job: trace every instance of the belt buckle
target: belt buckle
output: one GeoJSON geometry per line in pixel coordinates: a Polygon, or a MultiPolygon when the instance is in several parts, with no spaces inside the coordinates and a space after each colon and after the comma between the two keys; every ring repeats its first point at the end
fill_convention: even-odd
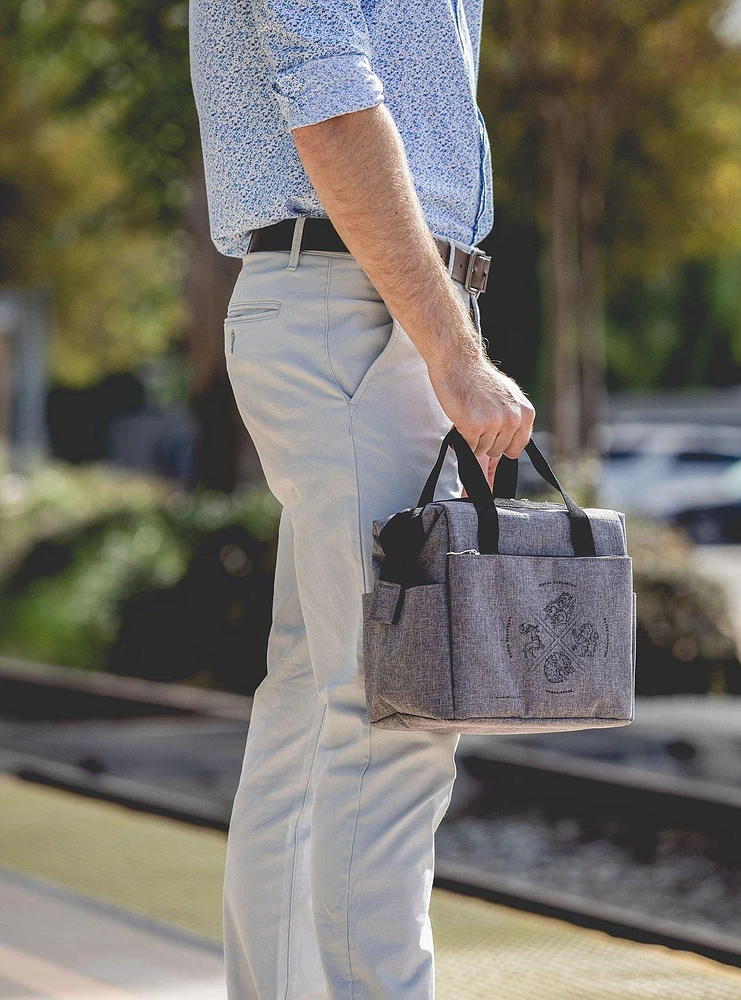
{"type": "Polygon", "coordinates": [[[478,248],[473,248],[470,252],[464,283],[464,287],[466,291],[477,295],[485,292],[487,287],[489,270],[491,258],[478,248]],[[480,288],[473,287],[471,283],[478,258],[483,258],[484,266],[482,274],[483,280],[480,288]]]}

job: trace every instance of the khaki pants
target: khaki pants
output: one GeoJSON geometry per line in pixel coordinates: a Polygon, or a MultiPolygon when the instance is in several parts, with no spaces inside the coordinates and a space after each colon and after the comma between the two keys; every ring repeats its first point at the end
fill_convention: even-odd
{"type": "MultiPolygon", "coordinates": [[[[367,723],[362,674],[361,594],[371,589],[371,522],[415,503],[450,423],[433,393],[424,360],[349,254],[302,252],[297,262],[281,251],[249,254],[234,289],[225,328],[227,366],[239,410],[257,448],[270,488],[282,505],[268,675],[258,689],[230,828],[225,885],[225,949],[229,1000],[431,1000],[434,994],[433,944],[428,912],[434,865],[433,835],[448,805],[455,774],[456,736],[377,730],[367,723]]],[[[437,497],[461,495],[452,449],[439,482],[437,497]]]]}

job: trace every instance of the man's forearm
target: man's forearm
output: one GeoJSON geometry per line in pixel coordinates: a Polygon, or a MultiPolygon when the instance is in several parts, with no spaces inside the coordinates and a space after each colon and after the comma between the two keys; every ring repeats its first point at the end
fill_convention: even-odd
{"type": "Polygon", "coordinates": [[[479,353],[480,349],[473,325],[439,254],[422,212],[399,134],[385,105],[341,116],[293,131],[298,152],[314,187],[333,224],[394,315],[428,363],[442,363],[451,352],[479,353]]]}
{"type": "Polygon", "coordinates": [[[432,387],[443,409],[475,451],[491,483],[496,462],[502,453],[514,458],[521,453],[529,437],[535,412],[519,386],[487,360],[463,299],[443,263],[422,212],[399,134],[388,110],[382,105],[292,130],[298,152],[320,200],[343,240],[426,362],[432,387]]]}

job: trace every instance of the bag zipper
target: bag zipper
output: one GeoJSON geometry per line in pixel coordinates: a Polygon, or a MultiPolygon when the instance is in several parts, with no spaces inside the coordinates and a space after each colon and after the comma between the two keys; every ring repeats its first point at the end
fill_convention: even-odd
{"type": "MultiPolygon", "coordinates": [[[[510,506],[517,505],[522,505],[536,509],[549,510],[560,512],[568,512],[566,506],[555,502],[543,501],[541,502],[531,501],[525,498],[520,499],[506,498],[495,498],[495,502],[500,505],[510,506]]],[[[443,500],[433,501],[434,504],[453,502],[473,502],[471,497],[456,497],[443,500]]]]}

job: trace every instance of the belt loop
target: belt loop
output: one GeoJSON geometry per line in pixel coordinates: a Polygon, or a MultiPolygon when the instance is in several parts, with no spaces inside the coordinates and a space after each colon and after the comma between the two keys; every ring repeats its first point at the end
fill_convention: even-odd
{"type": "Polygon", "coordinates": [[[449,258],[447,266],[451,278],[453,278],[453,273],[455,265],[455,261],[456,245],[448,239],[449,253],[449,258]]]}
{"type": "Polygon", "coordinates": [[[481,325],[480,311],[477,294],[472,291],[469,294],[469,302],[471,318],[481,341],[482,338],[481,325]]]}
{"type": "Polygon", "coordinates": [[[303,232],[306,220],[306,217],[300,217],[295,220],[293,235],[287,270],[296,270],[298,266],[303,232]]]}
{"type": "Polygon", "coordinates": [[[479,342],[482,348],[486,358],[490,360],[489,347],[489,340],[483,336],[481,321],[480,306],[478,300],[478,292],[471,291],[469,300],[470,306],[471,317],[478,336],[479,342]]]}

